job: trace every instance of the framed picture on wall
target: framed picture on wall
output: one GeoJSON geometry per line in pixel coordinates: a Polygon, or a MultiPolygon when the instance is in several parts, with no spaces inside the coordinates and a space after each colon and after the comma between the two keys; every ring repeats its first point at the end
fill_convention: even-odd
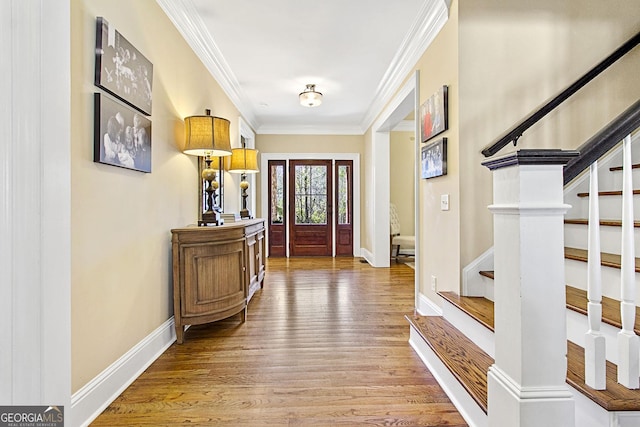
{"type": "Polygon", "coordinates": [[[438,90],[421,106],[421,141],[425,142],[448,129],[448,86],[443,86],[438,90]]]}
{"type": "Polygon", "coordinates": [[[150,115],[152,110],[153,64],[143,55],[102,17],[97,17],[96,22],[96,48],[95,71],[95,85],[103,89],[146,115],[150,115]]]}
{"type": "Polygon", "coordinates": [[[426,179],[446,175],[447,173],[447,138],[442,138],[421,148],[421,178],[426,179]]]}
{"type": "Polygon", "coordinates": [[[94,162],[106,164],[149,173],[151,172],[151,120],[135,110],[100,93],[94,93],[94,162]]]}

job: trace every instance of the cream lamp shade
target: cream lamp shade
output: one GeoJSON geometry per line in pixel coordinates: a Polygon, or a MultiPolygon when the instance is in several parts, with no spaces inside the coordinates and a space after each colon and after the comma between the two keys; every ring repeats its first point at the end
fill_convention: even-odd
{"type": "Polygon", "coordinates": [[[183,152],[186,154],[198,156],[227,156],[231,155],[231,147],[229,130],[230,122],[226,119],[207,115],[201,116],[192,116],[184,118],[185,124],[185,145],[183,152]]]}
{"type": "Polygon", "coordinates": [[[232,173],[246,174],[259,172],[257,158],[258,150],[247,148],[234,148],[226,169],[232,173]]]}
{"type": "Polygon", "coordinates": [[[219,208],[216,201],[219,184],[216,180],[216,170],[211,168],[212,157],[231,156],[231,150],[229,129],[230,123],[227,119],[211,116],[208,108],[203,116],[191,116],[185,118],[185,145],[183,150],[185,154],[204,157],[206,167],[202,171],[201,177],[208,183],[204,190],[206,202],[206,211],[201,213],[201,220],[198,221],[198,225],[222,225],[219,208]]]}

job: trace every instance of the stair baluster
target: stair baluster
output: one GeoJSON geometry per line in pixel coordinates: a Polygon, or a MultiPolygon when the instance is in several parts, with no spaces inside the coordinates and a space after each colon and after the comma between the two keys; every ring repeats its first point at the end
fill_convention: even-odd
{"type": "Polygon", "coordinates": [[[585,380],[586,384],[596,390],[606,390],[606,340],[600,331],[602,315],[601,258],[600,235],[598,170],[596,161],[590,167],[590,185],[588,235],[588,279],[587,283],[588,307],[588,317],[589,329],[585,337],[585,380]]]}
{"type": "Polygon", "coordinates": [[[618,373],[618,383],[630,389],[639,389],[639,371],[640,359],[639,355],[640,347],[638,336],[634,333],[635,314],[635,263],[634,240],[633,194],[632,183],[631,137],[629,134],[623,141],[623,179],[622,212],[622,236],[621,259],[621,311],[622,329],[618,334],[618,348],[619,352],[618,373]]]}

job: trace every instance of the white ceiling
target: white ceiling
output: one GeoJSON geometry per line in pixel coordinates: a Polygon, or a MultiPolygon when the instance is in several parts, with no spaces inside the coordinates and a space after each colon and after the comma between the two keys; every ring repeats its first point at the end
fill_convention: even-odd
{"type": "Polygon", "coordinates": [[[249,123],[257,133],[361,134],[368,128],[446,21],[448,14],[447,0],[215,0],[156,0],[161,6],[249,123]],[[307,84],[316,84],[316,90],[324,94],[323,104],[314,108],[302,107],[297,97],[307,84]]]}

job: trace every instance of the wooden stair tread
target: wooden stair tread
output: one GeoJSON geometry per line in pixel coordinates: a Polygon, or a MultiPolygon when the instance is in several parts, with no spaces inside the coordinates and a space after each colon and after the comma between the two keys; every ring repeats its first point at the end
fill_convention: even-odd
{"type": "MultiPolygon", "coordinates": [[[[619,190],[615,190],[613,191],[602,191],[597,194],[600,196],[621,196],[623,191],[619,190]]],[[[581,192],[577,193],[577,196],[582,198],[584,197],[588,197],[590,193],[586,192],[581,192]]],[[[637,195],[640,194],[640,190],[633,190],[633,195],[637,195]]]]}
{"type": "Polygon", "coordinates": [[[487,373],[494,360],[461,332],[443,318],[439,316],[418,316],[411,314],[405,316],[410,323],[420,334],[424,340],[481,408],[486,414],[488,397],[487,386],[487,373]]]}
{"type": "MultiPolygon", "coordinates": [[[[462,297],[453,292],[440,292],[439,295],[446,299],[489,329],[493,331],[494,326],[493,315],[493,303],[481,297],[462,297]]],[[[568,309],[587,316],[587,291],[567,285],[566,288],[566,305],[568,309]]],[[[617,328],[621,328],[620,302],[614,299],[602,296],[602,322],[606,323],[617,328]]],[[[640,306],[636,310],[635,332],[640,336],[640,306]]],[[[493,278],[493,271],[486,271],[484,276],[493,278]]]]}
{"type": "Polygon", "coordinates": [[[437,292],[442,297],[479,322],[492,331],[494,331],[494,304],[489,300],[482,297],[473,297],[459,296],[457,293],[448,291],[437,292]]]}
{"type": "MultiPolygon", "coordinates": [[[[622,225],[622,220],[600,219],[600,226],[610,226],[621,227],[622,225]]],[[[576,218],[572,219],[565,219],[564,222],[565,224],[569,224],[588,225],[588,219],[582,218],[576,218]]],[[[640,221],[634,221],[634,227],[639,228],[640,226],[640,221]]]]}
{"type": "Polygon", "coordinates": [[[607,411],[640,411],[640,390],[630,390],[623,386],[617,383],[617,365],[607,361],[606,365],[606,390],[595,390],[586,385],[584,375],[585,368],[584,363],[584,349],[568,340],[567,361],[567,383],[575,388],[591,400],[599,405],[607,411]]]}
{"type": "MultiPolygon", "coordinates": [[[[567,340],[567,382],[587,397],[608,411],[640,411],[640,390],[630,390],[617,383],[617,368],[615,364],[607,361],[607,389],[602,391],[594,390],[585,384],[584,373],[584,349],[567,340]]],[[[479,357],[469,349],[476,345],[448,322],[446,332],[441,332],[452,335],[445,339],[440,338],[440,346],[443,341],[451,346],[446,347],[448,362],[443,361],[454,374],[467,390],[475,385],[480,377],[477,373],[473,374],[470,379],[455,374],[453,369],[464,371],[469,361],[465,360],[460,360],[463,356],[471,358],[479,357]],[[457,355],[451,356],[455,348],[454,343],[460,340],[462,349],[457,355]],[[449,367],[449,363],[460,363],[464,367],[449,367]],[[471,381],[471,385],[465,385],[464,381],[471,381]]],[[[459,297],[460,304],[468,304],[470,299],[474,300],[472,305],[475,307],[483,305],[483,311],[489,309],[493,312],[493,302],[483,297],[459,297]]],[[[487,368],[493,363],[492,359],[478,348],[477,350],[484,355],[480,362],[471,368],[475,370],[487,368]]],[[[412,315],[407,317],[412,324],[420,331],[420,325],[427,322],[412,315]]],[[[440,354],[429,341],[428,336],[421,332],[424,338],[439,356],[440,354]]],[[[469,309],[463,310],[473,317],[474,310],[469,309]]],[[[437,337],[436,332],[428,332],[433,334],[437,337]]],[[[481,323],[485,323],[480,319],[476,318],[481,323]]],[[[477,398],[470,392],[475,400],[477,398]]],[[[443,318],[441,322],[447,322],[443,318]]],[[[493,325],[489,329],[493,330],[493,325]]]]}
{"type": "Polygon", "coordinates": [[[491,279],[495,279],[494,275],[494,271],[481,271],[478,273],[482,276],[487,277],[491,279]]]}
{"type": "MultiPolygon", "coordinates": [[[[587,306],[588,302],[587,295],[587,291],[567,285],[566,288],[566,298],[567,308],[586,316],[587,314],[587,306]]],[[[621,328],[620,302],[616,300],[606,297],[602,297],[602,321],[617,328],[621,328]]],[[[640,309],[636,308],[636,315],[635,330],[636,334],[640,335],[640,309]]]]}
{"type": "MultiPolygon", "coordinates": [[[[612,171],[622,171],[623,169],[623,167],[621,166],[617,166],[613,167],[610,167],[609,170],[612,171]]],[[[640,168],[640,164],[633,164],[632,167],[632,169],[635,169],[640,168]]]]}
{"type": "MultiPolygon", "coordinates": [[[[565,258],[585,262],[587,262],[588,258],[588,251],[583,249],[565,247],[565,258]]],[[[601,265],[609,267],[617,268],[621,268],[621,259],[620,255],[601,252],[601,265]]],[[[640,258],[635,258],[635,271],[640,273],[640,258]]]]}

